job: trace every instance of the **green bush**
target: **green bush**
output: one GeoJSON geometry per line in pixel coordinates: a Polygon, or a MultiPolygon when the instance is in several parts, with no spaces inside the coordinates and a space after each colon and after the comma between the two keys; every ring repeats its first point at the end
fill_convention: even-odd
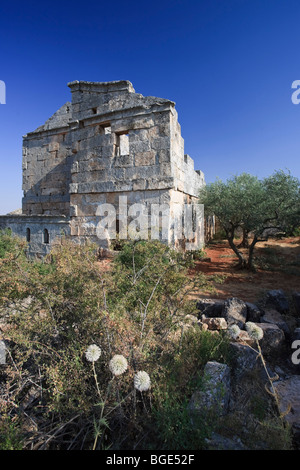
{"type": "Polygon", "coordinates": [[[21,425],[19,421],[13,420],[7,416],[3,415],[0,420],[0,451],[15,450],[22,450],[23,444],[23,436],[21,430],[21,425]]]}
{"type": "Polygon", "coordinates": [[[26,258],[26,244],[8,234],[2,234],[0,238],[0,245],[5,247],[0,263],[1,316],[5,319],[5,333],[10,346],[9,350],[10,358],[7,368],[7,400],[2,402],[2,412],[13,418],[20,417],[24,423],[22,410],[33,393],[35,406],[27,410],[24,428],[28,427],[30,419],[41,423],[43,431],[37,430],[31,440],[37,448],[65,448],[64,435],[71,435],[71,447],[98,448],[128,446],[143,433],[143,427],[154,426],[153,416],[148,412],[155,404],[155,396],[159,396],[170,357],[186,347],[181,325],[187,314],[195,314],[195,305],[188,300],[188,293],[197,286],[201,289],[210,287],[211,283],[203,274],[191,280],[187,272],[192,262],[189,258],[172,250],[160,242],[142,242],[126,243],[107,271],[102,273],[96,258],[96,246],[89,244],[78,246],[65,239],[61,245],[55,246],[48,257],[41,261],[26,258]],[[110,360],[115,354],[124,356],[128,362],[128,370],[120,377],[113,377],[109,367],[110,360]],[[138,370],[146,371],[150,376],[152,385],[150,391],[141,393],[133,387],[134,376],[138,370]],[[88,363],[85,353],[90,344],[95,344],[101,348],[101,357],[94,363],[88,363]],[[48,443],[47,437],[53,434],[48,443]],[[124,444],[124,432],[127,436],[124,444]]]}
{"type": "MultiPolygon", "coordinates": [[[[0,319],[8,350],[6,366],[0,377],[2,394],[0,404],[1,421],[0,426],[0,449],[133,449],[205,449],[205,440],[218,425],[218,416],[199,416],[198,422],[191,423],[188,408],[189,401],[194,391],[201,388],[203,368],[209,360],[230,364],[231,358],[228,337],[221,332],[214,334],[198,329],[195,301],[188,300],[190,292],[212,289],[213,279],[201,274],[191,277],[188,272],[193,263],[190,256],[176,252],[160,242],[126,242],[116,257],[112,260],[108,269],[103,270],[96,257],[97,249],[93,244],[76,245],[65,239],[62,244],[54,247],[50,255],[39,261],[26,257],[26,243],[7,233],[0,233],[0,245],[3,249],[0,261],[0,319]],[[136,381],[138,370],[148,374],[152,387],[139,388],[136,381]],[[126,367],[118,376],[110,361],[117,355],[126,360],[126,367]],[[92,361],[86,352],[91,345],[101,349],[98,357],[92,361]]],[[[253,413],[260,414],[260,408],[254,407],[253,413]]]]}

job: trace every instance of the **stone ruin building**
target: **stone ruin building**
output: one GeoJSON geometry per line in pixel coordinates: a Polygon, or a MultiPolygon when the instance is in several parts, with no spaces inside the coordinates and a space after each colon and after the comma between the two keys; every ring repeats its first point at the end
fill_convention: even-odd
{"type": "MultiPolygon", "coordinates": [[[[98,82],[74,81],[68,84],[72,94],[72,101],[65,104],[41,126],[23,137],[23,185],[22,214],[13,213],[0,217],[0,228],[10,228],[13,233],[26,238],[29,243],[29,252],[39,255],[47,254],[54,243],[61,243],[61,239],[66,236],[80,243],[88,238],[103,248],[110,248],[112,240],[98,240],[96,227],[99,222],[98,206],[105,203],[118,207],[120,195],[130,205],[142,203],[146,206],[153,204],[167,204],[171,214],[176,215],[176,208],[183,204],[197,204],[199,189],[204,183],[203,172],[194,169],[194,162],[184,151],[184,145],[174,101],[138,94],[129,81],[98,82]]],[[[186,249],[186,239],[175,241],[174,236],[174,224],[171,217],[165,242],[175,247],[186,249]]],[[[204,240],[202,221],[196,229],[196,247],[201,248],[204,240]]],[[[117,213],[116,230],[120,230],[118,208],[117,213]]]]}

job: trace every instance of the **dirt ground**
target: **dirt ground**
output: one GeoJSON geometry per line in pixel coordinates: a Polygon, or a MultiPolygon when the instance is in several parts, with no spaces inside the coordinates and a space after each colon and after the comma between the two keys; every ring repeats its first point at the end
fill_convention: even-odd
{"type": "MultiPolygon", "coordinates": [[[[256,272],[241,270],[236,268],[237,260],[236,256],[230,248],[226,240],[218,241],[214,241],[205,247],[206,259],[195,261],[195,267],[189,271],[191,278],[197,273],[201,272],[209,276],[215,274],[224,276],[225,279],[222,284],[214,283],[215,291],[214,293],[202,291],[191,293],[190,298],[196,300],[200,298],[215,298],[224,299],[232,297],[236,297],[249,302],[255,302],[259,300],[266,291],[273,289],[283,289],[288,295],[296,291],[300,291],[300,237],[278,239],[270,239],[266,242],[261,242],[256,245],[254,256],[255,260],[256,272]]],[[[109,270],[111,265],[111,259],[102,259],[98,263],[102,272],[109,270]]],[[[243,249],[240,251],[247,251],[243,249]]]]}
{"type": "Polygon", "coordinates": [[[196,272],[202,272],[208,275],[216,274],[226,276],[225,281],[221,284],[215,284],[216,292],[214,293],[205,292],[201,293],[195,292],[194,297],[218,298],[223,299],[231,297],[237,297],[244,301],[253,302],[259,300],[265,291],[273,289],[281,289],[290,294],[295,291],[300,291],[300,237],[279,239],[270,239],[266,242],[261,242],[256,245],[255,254],[255,258],[256,272],[251,272],[244,270],[240,270],[236,268],[237,259],[235,255],[228,245],[227,241],[212,242],[206,246],[205,251],[207,255],[207,260],[197,260],[194,269],[189,272],[192,277],[196,272]]]}

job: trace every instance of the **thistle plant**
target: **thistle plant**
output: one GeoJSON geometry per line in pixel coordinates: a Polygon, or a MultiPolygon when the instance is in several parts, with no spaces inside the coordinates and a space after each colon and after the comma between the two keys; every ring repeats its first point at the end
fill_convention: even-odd
{"type": "Polygon", "coordinates": [[[86,358],[88,361],[93,363],[98,360],[101,354],[101,350],[97,345],[93,344],[87,348],[87,349],[85,353],[86,358]]]}
{"type": "MultiPolygon", "coordinates": [[[[250,338],[255,341],[257,350],[253,348],[249,344],[245,343],[246,345],[257,353],[257,357],[260,358],[266,374],[269,382],[271,390],[270,390],[265,386],[266,391],[274,398],[277,408],[280,419],[282,420],[285,415],[288,411],[283,413],[280,410],[280,406],[277,392],[274,386],[273,382],[278,379],[277,374],[275,377],[271,377],[268,370],[265,359],[263,355],[261,347],[259,341],[264,337],[264,333],[261,327],[255,323],[250,321],[245,324],[246,330],[250,338]]],[[[237,329],[235,328],[235,332],[237,333],[237,329]]],[[[237,327],[237,325],[232,325],[237,327]]],[[[285,424],[282,422],[283,426],[285,424]]]]}
{"type": "Polygon", "coordinates": [[[134,388],[126,397],[121,400],[111,409],[104,415],[104,411],[109,398],[112,383],[115,378],[125,373],[128,368],[128,363],[126,358],[122,355],[114,355],[110,361],[108,367],[113,376],[108,384],[104,400],[102,400],[102,396],[100,390],[97,376],[95,368],[95,362],[101,357],[101,350],[97,345],[93,344],[86,349],[85,354],[86,360],[92,363],[94,377],[98,394],[101,401],[99,404],[101,407],[101,411],[98,423],[94,423],[95,429],[95,438],[93,448],[94,451],[97,445],[98,439],[103,434],[101,428],[108,427],[108,422],[107,420],[108,416],[124,402],[125,402],[135,389],[141,392],[149,390],[151,383],[148,373],[144,371],[137,372],[134,377],[134,388]]]}
{"type": "Polygon", "coordinates": [[[109,368],[113,375],[116,376],[122,375],[127,369],[128,368],[128,364],[126,359],[124,356],[120,355],[114,355],[109,364],[109,368]]]}
{"type": "Polygon", "coordinates": [[[138,371],[134,378],[134,386],[137,390],[141,392],[149,390],[151,383],[149,375],[144,371],[138,371]]]}
{"type": "Polygon", "coordinates": [[[94,362],[98,360],[101,354],[101,350],[97,345],[93,344],[86,349],[85,356],[88,361],[92,363],[94,377],[98,393],[101,400],[101,395],[97,378],[94,362]]]}
{"type": "Polygon", "coordinates": [[[256,323],[250,322],[246,322],[245,327],[246,325],[246,330],[248,333],[251,339],[254,339],[259,347],[259,342],[263,337],[263,331],[256,323]]]}
{"type": "Polygon", "coordinates": [[[237,327],[239,326],[234,324],[234,325],[229,326],[228,331],[227,329],[229,336],[233,339],[237,339],[239,336],[241,331],[239,327],[237,327]]]}

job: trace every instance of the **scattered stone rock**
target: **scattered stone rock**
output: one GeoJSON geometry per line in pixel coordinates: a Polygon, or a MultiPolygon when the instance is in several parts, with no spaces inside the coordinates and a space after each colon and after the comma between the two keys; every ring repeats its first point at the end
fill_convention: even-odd
{"type": "Polygon", "coordinates": [[[244,343],[245,343],[251,346],[255,345],[255,340],[250,337],[247,331],[243,330],[241,330],[238,339],[237,337],[237,341],[244,343]]]}
{"type": "Polygon", "coordinates": [[[207,317],[221,317],[224,300],[208,299],[201,299],[196,303],[196,308],[200,311],[200,315],[204,315],[203,314],[207,317]]]}
{"type": "Polygon", "coordinates": [[[286,372],[279,366],[277,364],[274,368],[275,374],[277,374],[281,380],[286,379],[288,376],[287,372],[286,372]]]}
{"type": "Polygon", "coordinates": [[[271,290],[267,292],[265,299],[265,306],[268,307],[274,308],[281,313],[284,314],[288,313],[289,309],[289,303],[287,298],[283,291],[284,290],[279,289],[277,290],[271,290]]]}
{"type": "Polygon", "coordinates": [[[252,349],[248,346],[237,342],[231,342],[230,346],[232,354],[232,370],[234,378],[239,380],[243,375],[252,370],[256,367],[261,367],[261,363],[257,359],[257,353],[252,349]]]}
{"type": "Polygon", "coordinates": [[[202,316],[202,323],[207,325],[209,330],[223,330],[227,329],[227,324],[226,320],[222,317],[218,318],[218,317],[211,318],[207,318],[204,316],[202,316]]]}
{"type": "Polygon", "coordinates": [[[299,327],[295,329],[292,335],[292,341],[299,340],[300,340],[300,327],[299,327]]]}
{"type": "Polygon", "coordinates": [[[290,331],[288,326],[286,322],[281,313],[274,309],[266,309],[262,318],[261,317],[261,322],[265,323],[269,323],[276,324],[284,333],[287,339],[288,338],[290,337],[290,331]]]}
{"type": "Polygon", "coordinates": [[[238,324],[239,328],[243,328],[245,323],[247,320],[247,307],[245,303],[241,300],[237,298],[230,298],[225,301],[223,307],[221,316],[225,318],[228,324],[229,325],[234,324],[238,324]]]}
{"type": "Polygon", "coordinates": [[[300,292],[294,292],[292,295],[292,297],[296,313],[296,314],[300,316],[300,292]]]}
{"type": "Polygon", "coordinates": [[[227,414],[231,391],[231,383],[230,368],[225,364],[219,363],[214,361],[210,361],[206,365],[204,369],[203,385],[201,389],[194,392],[192,396],[188,407],[191,414],[191,416],[208,412],[215,412],[218,414],[227,414]]]}
{"type": "Polygon", "coordinates": [[[217,433],[212,433],[210,439],[206,439],[206,442],[208,446],[208,450],[246,450],[245,446],[239,438],[235,436],[231,439],[227,437],[221,435],[217,433]]]}
{"type": "Polygon", "coordinates": [[[286,380],[274,383],[274,386],[278,395],[280,409],[281,413],[285,413],[288,411],[284,418],[291,426],[294,434],[294,437],[298,446],[300,445],[300,376],[296,375],[291,377],[286,380]]]}
{"type": "Polygon", "coordinates": [[[285,343],[285,337],[283,332],[277,325],[270,323],[258,323],[259,327],[263,329],[263,337],[260,341],[260,344],[263,354],[270,355],[274,355],[279,356],[283,347],[285,343]]]}
{"type": "Polygon", "coordinates": [[[256,305],[252,303],[246,302],[245,301],[247,308],[247,321],[255,322],[260,322],[263,314],[264,313],[262,309],[261,309],[256,305]]]}

